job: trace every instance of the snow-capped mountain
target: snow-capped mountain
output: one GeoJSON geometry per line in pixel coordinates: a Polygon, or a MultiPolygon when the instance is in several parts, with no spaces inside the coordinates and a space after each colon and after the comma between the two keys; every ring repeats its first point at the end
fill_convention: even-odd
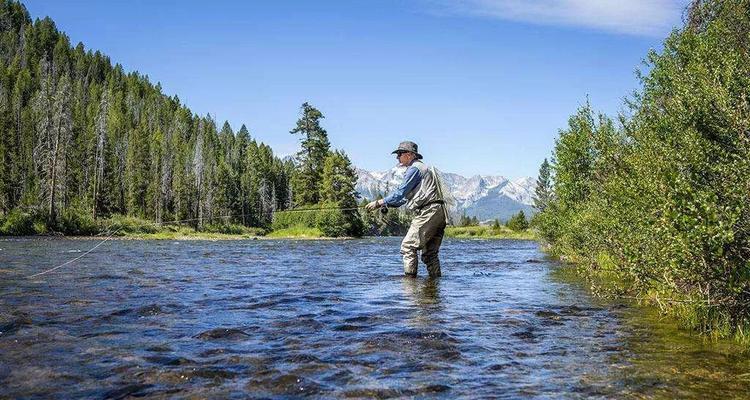
{"type": "MultiPolygon", "coordinates": [[[[533,177],[524,177],[511,180],[502,176],[485,176],[477,175],[467,178],[457,174],[440,172],[442,180],[455,201],[455,212],[459,215],[463,214],[483,220],[491,220],[498,219],[505,221],[522,209],[527,216],[534,214],[533,203],[533,194],[536,183],[533,177]]],[[[387,171],[379,172],[372,172],[357,168],[358,180],[356,188],[362,197],[369,199],[373,199],[380,195],[389,193],[401,183],[406,167],[395,167],[387,171]]]]}

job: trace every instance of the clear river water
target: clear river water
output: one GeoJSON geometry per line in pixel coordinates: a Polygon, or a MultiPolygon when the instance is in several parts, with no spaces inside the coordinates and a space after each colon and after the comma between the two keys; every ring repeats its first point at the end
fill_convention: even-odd
{"type": "Polygon", "coordinates": [[[747,398],[750,394],[750,352],[732,342],[711,342],[675,328],[673,322],[632,304],[594,299],[583,284],[557,274],[558,265],[544,256],[535,241],[447,239],[442,246],[443,278],[428,280],[422,264],[417,279],[402,277],[397,238],[368,238],[359,240],[153,241],[112,240],[74,263],[37,278],[27,277],[76,257],[97,244],[97,240],[39,239],[8,239],[0,241],[0,399],[82,398],[105,399],[142,398],[408,398],[469,399],[492,398],[747,398]]]}

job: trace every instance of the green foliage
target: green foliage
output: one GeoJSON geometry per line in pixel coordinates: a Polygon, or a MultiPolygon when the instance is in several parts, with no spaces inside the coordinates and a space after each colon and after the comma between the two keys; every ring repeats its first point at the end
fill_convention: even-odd
{"type": "Polygon", "coordinates": [[[277,231],[286,230],[292,228],[313,228],[319,230],[324,236],[333,237],[340,237],[344,236],[353,237],[357,237],[363,234],[363,224],[356,210],[345,210],[335,209],[339,207],[332,203],[324,203],[316,206],[312,206],[294,210],[289,210],[275,213],[274,216],[272,226],[273,231],[277,231]]]}
{"type": "Polygon", "coordinates": [[[63,233],[71,235],[95,235],[101,231],[101,227],[92,216],[89,210],[78,207],[70,207],[63,212],[58,228],[63,233]]]}
{"type": "Polygon", "coordinates": [[[512,230],[517,232],[525,230],[529,228],[529,224],[523,211],[521,210],[516,214],[511,217],[507,223],[507,227],[512,230]]]}
{"type": "Polygon", "coordinates": [[[0,234],[5,235],[17,236],[30,235],[41,233],[45,233],[46,229],[44,224],[39,217],[31,213],[23,212],[19,210],[14,210],[0,218],[0,234]]]}
{"type": "MultiPolygon", "coordinates": [[[[284,211],[275,213],[271,226],[274,231],[295,228],[314,228],[320,231],[324,236],[333,237],[358,237],[363,234],[364,226],[359,214],[356,209],[357,205],[355,187],[357,175],[350,161],[344,152],[340,151],[329,152],[323,163],[320,175],[322,180],[317,197],[324,201],[315,205],[302,207],[300,211],[284,211]]],[[[305,103],[303,110],[315,117],[319,112],[305,103]]],[[[298,124],[298,128],[305,126],[301,120],[298,124]]],[[[306,168],[303,163],[302,168],[306,168]]]]}
{"type": "Polygon", "coordinates": [[[357,174],[351,162],[344,152],[338,150],[331,153],[327,156],[323,165],[319,197],[323,202],[336,203],[343,207],[356,207],[356,199],[357,193],[355,189],[357,178],[357,174]]]}
{"type": "Polygon", "coordinates": [[[552,190],[551,183],[551,167],[546,157],[540,167],[540,168],[536,184],[534,197],[533,199],[535,208],[539,211],[544,211],[548,205],[551,199],[552,190]]]}
{"type": "Polygon", "coordinates": [[[317,213],[316,226],[325,236],[332,237],[355,236],[361,236],[362,232],[362,224],[356,211],[326,210],[328,211],[321,211],[317,213]]]}
{"type": "Polygon", "coordinates": [[[534,232],[529,230],[519,231],[514,231],[504,226],[500,225],[496,227],[492,226],[476,226],[454,227],[447,227],[445,233],[445,237],[462,238],[493,239],[536,239],[536,236],[534,232]]]}
{"type": "Polygon", "coordinates": [[[137,217],[118,215],[116,214],[101,222],[105,232],[116,232],[120,235],[131,234],[151,234],[156,233],[162,228],[157,224],[137,217]]]}
{"type": "Polygon", "coordinates": [[[459,220],[458,225],[459,226],[477,226],[479,225],[479,221],[477,217],[475,216],[471,217],[465,216],[467,215],[462,215],[459,220]]]}
{"type": "Polygon", "coordinates": [[[314,207],[305,207],[297,210],[306,210],[304,211],[295,211],[294,209],[281,211],[274,213],[271,227],[273,231],[295,227],[315,227],[317,223],[317,210],[307,210],[314,207]]]}
{"type": "Polygon", "coordinates": [[[349,159],[343,151],[336,151],[329,154],[324,163],[320,193],[320,197],[329,208],[337,208],[347,210],[343,211],[336,210],[334,214],[327,212],[324,217],[318,221],[318,226],[328,237],[347,236],[358,237],[363,235],[364,225],[357,210],[357,193],[355,189],[357,178],[356,172],[349,159]]]}
{"type": "Polygon", "coordinates": [[[739,333],[750,315],[750,139],[750,56],[747,39],[750,28],[750,0],[707,1],[694,1],[689,10],[686,26],[669,36],[661,53],[651,52],[648,57],[648,74],[642,77],[643,90],[629,101],[630,117],[621,117],[622,126],[618,128],[606,117],[595,118],[587,104],[570,119],[569,128],[560,132],[551,166],[554,173],[553,199],[534,222],[557,254],[576,260],[592,275],[604,269],[612,270],[627,286],[628,290],[654,302],[700,331],[723,335],[739,333]]]}
{"type": "Polygon", "coordinates": [[[256,227],[248,227],[238,224],[210,224],[205,226],[203,232],[212,233],[216,233],[230,235],[262,236],[266,234],[265,229],[256,227]]]}
{"type": "MultiPolygon", "coordinates": [[[[159,85],[137,72],[128,73],[100,52],[87,51],[82,44],[72,47],[69,39],[49,18],[33,21],[24,6],[16,1],[0,2],[0,114],[0,215],[19,209],[41,210],[34,233],[47,230],[75,234],[92,234],[100,218],[118,214],[156,222],[191,220],[199,229],[231,216],[229,223],[260,227],[269,226],[272,211],[290,207],[290,179],[294,169],[273,155],[269,146],[253,141],[244,125],[236,135],[226,122],[219,132],[212,117],[195,115],[175,97],[166,96],[159,85]]],[[[22,228],[17,215],[11,218],[10,231],[33,233],[30,227],[22,228]]]]}
{"type": "Polygon", "coordinates": [[[330,152],[330,145],[326,130],[320,126],[320,119],[324,118],[323,114],[305,101],[301,107],[301,116],[294,128],[289,133],[301,135],[301,149],[297,156],[297,168],[292,178],[292,185],[295,204],[316,204],[321,200],[320,196],[321,188],[320,184],[323,171],[324,163],[330,152]]]}
{"type": "Polygon", "coordinates": [[[324,236],[320,229],[312,227],[302,227],[298,226],[296,227],[292,227],[275,230],[269,233],[266,237],[273,238],[321,238],[324,236]]]}

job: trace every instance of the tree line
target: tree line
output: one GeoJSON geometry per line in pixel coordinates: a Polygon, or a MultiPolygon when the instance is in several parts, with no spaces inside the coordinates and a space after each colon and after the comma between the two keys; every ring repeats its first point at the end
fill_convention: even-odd
{"type": "MultiPolygon", "coordinates": [[[[19,1],[3,0],[0,10],[0,215],[11,228],[16,225],[9,221],[25,218],[45,229],[77,233],[82,226],[111,215],[133,216],[158,223],[189,220],[198,230],[205,225],[218,222],[260,227],[270,227],[274,211],[299,206],[324,203],[341,207],[356,206],[356,175],[347,156],[341,151],[332,151],[325,130],[320,127],[321,112],[306,103],[302,105],[300,119],[291,133],[300,136],[302,149],[296,158],[279,159],[269,146],[254,139],[244,124],[235,132],[227,121],[219,128],[211,115],[197,116],[174,96],[164,94],[160,85],[151,83],[148,77],[137,72],[127,72],[98,51],[85,50],[83,43],[72,46],[67,35],[59,31],[50,18],[32,20],[27,10],[19,1]]],[[[345,233],[358,234],[362,227],[354,226],[345,233]]],[[[34,233],[9,229],[2,233],[34,233]]],[[[345,216],[343,222],[354,223],[345,216]]]]}
{"type": "Polygon", "coordinates": [[[688,8],[684,26],[671,32],[660,52],[649,52],[645,73],[638,73],[643,87],[626,102],[626,111],[616,119],[594,112],[588,102],[570,117],[567,128],[560,130],[550,162],[543,162],[537,183],[536,206],[540,211],[534,222],[555,253],[577,263],[588,275],[601,277],[596,288],[618,295],[626,293],[657,304],[693,328],[716,335],[745,335],[750,322],[750,131],[750,0],[694,0],[688,8]]]}

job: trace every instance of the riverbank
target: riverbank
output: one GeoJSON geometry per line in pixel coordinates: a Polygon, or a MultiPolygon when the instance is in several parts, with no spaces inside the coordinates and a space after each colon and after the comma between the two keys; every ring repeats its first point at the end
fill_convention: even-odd
{"type": "Polygon", "coordinates": [[[601,252],[592,260],[573,253],[560,253],[557,247],[546,245],[544,251],[553,258],[560,260],[564,264],[555,271],[556,276],[570,282],[585,282],[591,294],[608,301],[625,301],[653,314],[658,314],[661,319],[681,330],[685,334],[696,335],[713,342],[723,342],[728,341],[747,347],[750,343],[750,323],[746,320],[737,319],[724,309],[720,300],[708,301],[702,298],[685,294],[664,283],[656,282],[647,290],[640,289],[629,275],[611,257],[601,252]]]}
{"type": "Polygon", "coordinates": [[[521,231],[515,231],[503,226],[496,227],[488,226],[467,226],[463,227],[447,227],[445,231],[445,236],[452,238],[470,238],[493,239],[511,239],[534,240],[538,239],[536,231],[529,229],[521,231]]]}
{"type": "MultiPolygon", "coordinates": [[[[30,219],[6,223],[0,231],[0,239],[4,236],[27,236],[81,238],[102,238],[110,236],[121,239],[148,240],[239,240],[269,238],[267,239],[329,239],[320,228],[312,227],[296,226],[274,230],[270,230],[233,224],[222,224],[204,225],[201,231],[186,225],[175,225],[168,222],[160,224],[133,217],[116,216],[106,219],[63,225],[57,230],[50,230],[40,221],[30,219]]],[[[468,226],[458,227],[448,226],[444,235],[449,238],[502,239],[514,239],[537,240],[537,233],[533,230],[514,231],[504,226],[495,227],[489,226],[468,226]]],[[[342,237],[338,239],[352,239],[349,237],[342,237]]]]}
{"type": "MultiPolygon", "coordinates": [[[[291,228],[268,232],[267,234],[257,234],[249,233],[237,234],[197,231],[191,228],[177,228],[179,229],[164,230],[146,233],[140,232],[119,232],[112,236],[111,239],[124,240],[250,240],[276,239],[319,240],[354,239],[350,237],[325,237],[320,230],[313,228],[291,228]]],[[[537,240],[536,233],[528,231],[521,232],[505,231],[497,232],[480,229],[466,229],[466,227],[450,227],[446,229],[445,237],[460,239],[491,239],[498,240],[502,239],[537,240]]],[[[4,238],[23,237],[82,239],[103,239],[108,236],[103,233],[94,235],[80,235],[46,234],[15,236],[0,236],[0,242],[4,238]]]]}

